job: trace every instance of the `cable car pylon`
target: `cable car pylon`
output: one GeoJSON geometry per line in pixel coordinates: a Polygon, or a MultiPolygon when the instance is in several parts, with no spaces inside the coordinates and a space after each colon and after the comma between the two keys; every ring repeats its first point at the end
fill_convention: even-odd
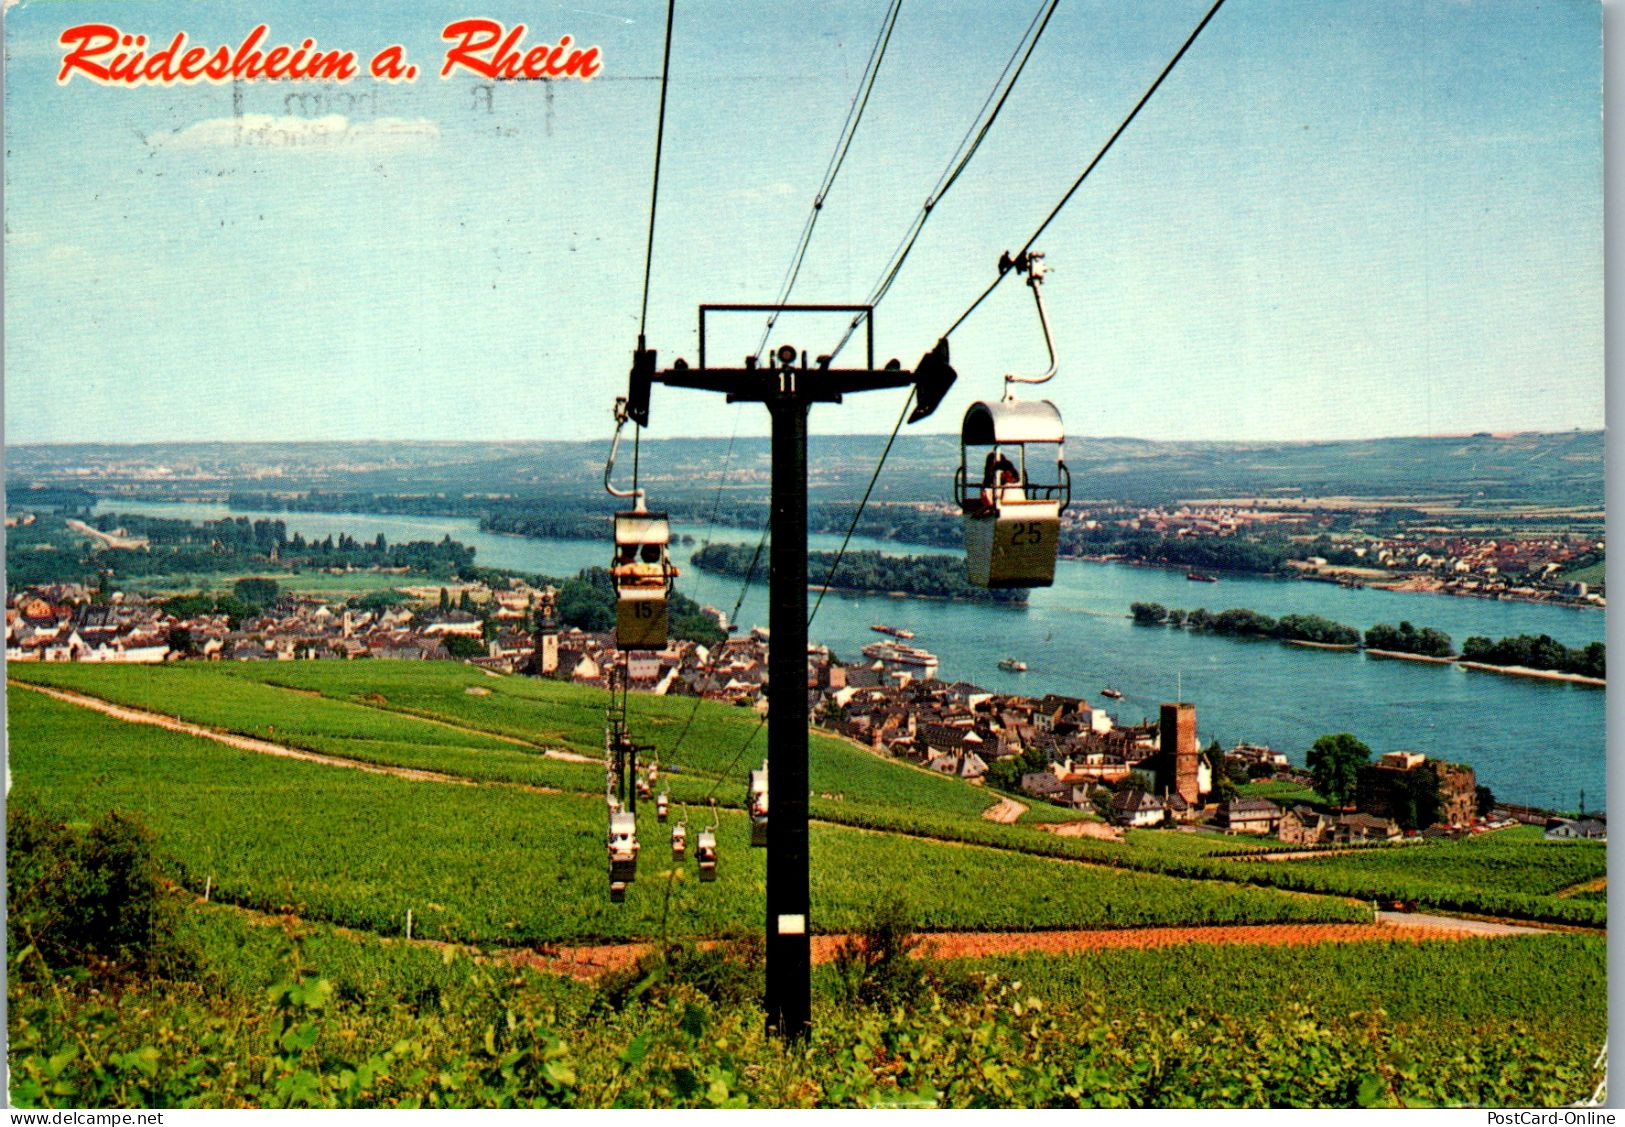
{"type": "MultiPolygon", "coordinates": [[[[699,306],[698,366],[680,358],[668,369],[657,369],[657,353],[640,337],[633,361],[623,414],[643,427],[648,424],[652,384],[722,393],[732,402],[761,402],[771,417],[771,466],[768,765],[773,782],[773,812],[767,828],[766,889],[766,1010],[769,1029],[788,1039],[806,1037],[811,1023],[808,825],[808,706],[806,688],[808,586],[807,420],[813,403],[842,403],[844,396],[860,392],[914,386],[918,405],[910,422],[929,416],[955,380],[945,339],[924,355],[912,373],[893,360],[879,369],[874,364],[873,305],[721,304],[699,306]],[[866,367],[836,369],[827,355],[809,364],[807,354],[788,344],[779,346],[765,366],[749,355],[739,368],[709,367],[706,354],[707,314],[863,313],[866,327],[866,367]]],[[[714,874],[714,856],[708,871],[705,856],[707,830],[697,846],[703,880],[714,874]]]]}

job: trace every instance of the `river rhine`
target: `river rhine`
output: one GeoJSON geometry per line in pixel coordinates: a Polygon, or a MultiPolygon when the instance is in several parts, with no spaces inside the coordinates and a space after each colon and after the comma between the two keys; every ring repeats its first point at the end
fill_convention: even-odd
{"type": "MultiPolygon", "coordinates": [[[[939,655],[942,679],[969,681],[1001,692],[1071,694],[1102,704],[1123,724],[1151,717],[1177,694],[1196,704],[1201,741],[1266,743],[1301,764],[1308,747],[1320,733],[1352,731],[1379,753],[1403,748],[1471,765],[1501,799],[1559,808],[1600,808],[1605,800],[1605,695],[1602,690],[1433,665],[1136,626],[1126,617],[1130,602],[1148,601],[1185,609],[1247,607],[1272,616],[1313,613],[1360,628],[1403,619],[1449,632],[1458,648],[1468,635],[1549,634],[1571,647],[1605,639],[1603,611],[1343,587],[1311,582],[1227,575],[1217,584],[1188,582],[1181,571],[1061,561],[1053,588],[1034,590],[1026,608],[830,593],[810,632],[844,659],[857,659],[876,622],[915,630],[914,644],[939,655]],[[1025,675],[1002,672],[996,664],[1005,655],[1027,662],[1025,675]],[[1106,686],[1124,693],[1118,702],[1099,697],[1106,686]]],[[[392,542],[450,537],[473,547],[481,565],[562,576],[608,562],[608,547],[593,541],[522,538],[481,532],[472,518],[296,513],[237,513],[217,504],[114,502],[101,509],[197,520],[234,516],[271,517],[309,538],[347,533],[362,541],[382,533],[392,542]]],[[[687,563],[705,529],[677,527],[697,542],[673,551],[682,571],[677,587],[698,602],[731,611],[740,591],[739,581],[700,572],[687,563]]],[[[766,576],[748,589],[737,620],[745,626],[767,623],[766,576]]],[[[751,531],[719,528],[712,535],[717,542],[755,542],[751,531]]],[[[854,539],[851,550],[903,551],[896,543],[854,539]]],[[[840,538],[814,535],[812,549],[834,550],[840,538]]]]}

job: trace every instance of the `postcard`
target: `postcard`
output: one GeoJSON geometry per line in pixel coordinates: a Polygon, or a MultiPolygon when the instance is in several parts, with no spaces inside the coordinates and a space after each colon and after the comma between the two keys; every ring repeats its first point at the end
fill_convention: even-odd
{"type": "Polygon", "coordinates": [[[1492,1108],[1488,1122],[1605,1124],[1608,966],[1601,8],[1596,3],[852,0],[816,5],[630,0],[479,7],[20,0],[4,10],[8,1098],[16,1108],[1492,1108]]]}

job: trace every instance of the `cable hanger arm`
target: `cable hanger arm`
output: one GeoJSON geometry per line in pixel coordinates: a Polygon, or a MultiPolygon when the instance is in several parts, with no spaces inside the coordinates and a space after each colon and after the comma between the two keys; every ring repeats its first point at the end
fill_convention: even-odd
{"type": "MultiPolygon", "coordinates": [[[[1058,370],[1058,361],[1042,295],[1041,285],[1046,269],[1040,261],[1044,256],[1036,251],[1019,256],[1011,263],[1018,272],[1029,273],[1028,284],[1034,296],[1050,362],[1047,370],[1039,376],[1024,376],[1009,372],[1004,377],[1006,385],[1005,399],[1012,399],[1010,385],[1016,383],[1036,385],[1046,383],[1055,376],[1058,370]]],[[[1005,262],[1001,261],[1001,275],[1006,271],[1005,262]]]]}
{"type": "Polygon", "coordinates": [[[629,417],[627,413],[627,401],[625,397],[617,397],[615,405],[616,426],[605,467],[603,481],[606,492],[617,498],[631,498],[634,502],[634,509],[640,511],[645,510],[645,491],[635,485],[631,490],[618,489],[612,483],[612,476],[621,438],[622,431],[629,417]]]}

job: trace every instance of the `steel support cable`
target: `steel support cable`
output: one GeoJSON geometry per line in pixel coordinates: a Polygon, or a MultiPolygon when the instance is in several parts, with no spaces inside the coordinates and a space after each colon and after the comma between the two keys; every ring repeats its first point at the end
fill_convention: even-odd
{"type": "MultiPolygon", "coordinates": [[[[839,173],[860,124],[892,34],[903,0],[891,0],[841,131],[822,180],[802,230],[775,304],[783,304],[787,302],[797,280],[823,205],[839,173]]],[[[760,341],[753,355],[760,358],[778,318],[774,315],[769,317],[760,341]]]]}
{"type": "MultiPolygon", "coordinates": [[[[1121,135],[1194,42],[1223,4],[1225,0],[1217,0],[1119,126],[1024,245],[1017,258],[1026,254],[1121,135]]],[[[912,389],[900,415],[851,522],[841,547],[827,574],[817,601],[809,617],[809,626],[822,602],[846,549],[905,417],[914,393],[912,389]]],[[[963,162],[954,171],[947,181],[948,186],[956,179],[993,122],[1014,84],[1013,78],[994,112],[977,136],[977,140],[963,162]]],[[[1000,283],[1005,275],[1001,273],[942,336],[945,340],[1000,283]]],[[[1055,7],[1053,2],[1045,13],[1043,23],[1029,45],[1021,64],[1023,68],[1055,7]]],[[[856,321],[835,350],[843,346],[861,321],[856,321]]],[[[886,290],[895,276],[894,269],[885,283],[886,290]]],[[[932,201],[928,201],[927,208],[921,210],[928,211],[932,201]]],[[[1018,79],[1020,71],[1018,67],[1016,74],[1018,79]]],[[[877,304],[874,299],[869,304],[877,304]]],[[[940,200],[940,193],[935,197],[940,200]]]]}
{"type": "MultiPolygon", "coordinates": [[[[753,576],[767,537],[767,524],[763,530],[730,615],[730,621],[736,620],[753,576]]],[[[724,771],[717,776],[706,796],[708,803],[722,782],[733,770],[745,751],[755,739],[766,721],[764,716],[724,771]]],[[[663,900],[661,920],[661,936],[663,943],[668,937],[668,919],[672,890],[678,869],[674,864],[669,873],[663,900]]],[[[685,740],[695,719],[703,698],[697,692],[692,708],[678,737],[666,754],[674,756],[685,740]]],[[[719,644],[705,676],[712,674],[721,655],[723,644],[719,644]]]]}
{"type": "MultiPolygon", "coordinates": [[[[730,614],[730,621],[736,621],[766,543],[768,526],[764,525],[762,534],[758,541],[739,592],[730,614]]],[[[694,704],[677,739],[673,744],[668,753],[674,755],[682,745],[694,721],[702,698],[697,694],[694,704]]],[[[725,637],[723,643],[719,643],[715,654],[709,662],[710,668],[704,672],[707,677],[714,674],[717,661],[721,658],[722,646],[727,641],[725,637]]]]}
{"type": "MultiPolygon", "coordinates": [[[[1035,14],[945,168],[876,286],[867,304],[875,307],[886,296],[935,207],[967,167],[994,124],[1032,55],[1060,0],[1049,0],[1035,14]]],[[[828,591],[915,396],[911,388],[818,594],[808,619],[810,627],[828,591]]],[[[832,358],[842,350],[862,323],[865,315],[859,313],[830,354],[832,358]]]]}
{"type": "MultiPolygon", "coordinates": [[[[794,287],[825,199],[841,168],[865,109],[894,27],[902,0],[892,0],[854,98],[812,207],[804,224],[793,258],[775,305],[785,303],[794,287]]],[[[768,721],[764,715],[707,792],[706,799],[710,801],[723,780],[730,775],[768,721]]],[[[765,545],[771,524],[769,520],[764,525],[733,610],[733,617],[737,617],[765,545]]],[[[681,746],[697,714],[701,698],[697,697],[673,750],[681,746]]],[[[770,317],[754,355],[760,357],[777,318],[770,317]]],[[[673,879],[668,879],[661,928],[664,938],[673,879]]],[[[713,506],[712,526],[720,504],[722,483],[713,506]]]]}
{"type": "MultiPolygon", "coordinates": [[[[675,0],[668,0],[661,73],[655,157],[653,170],[638,338],[638,350],[644,349],[652,269],[652,255],[655,235],[660,172],[662,161],[664,125],[669,81],[669,68],[675,7],[675,0]]],[[[635,424],[633,444],[633,490],[638,488],[641,424],[635,424]]]]}
{"type": "MultiPolygon", "coordinates": [[[[970,125],[918,213],[903,234],[871,292],[867,304],[874,308],[884,300],[936,207],[951,189],[977,152],[1016,85],[1060,0],[1046,0],[1035,13],[970,125]]],[[[867,313],[860,313],[854,318],[830,354],[832,359],[841,352],[866,319],[867,313]]]]}
{"type": "MultiPolygon", "coordinates": [[[[1132,109],[1017,253],[1011,259],[1019,259],[1028,253],[1050,224],[1058,215],[1182,58],[1224,3],[1224,0],[1217,0],[1140,98],[1132,109]]],[[[945,339],[951,335],[1001,283],[1008,271],[1002,271],[941,336],[945,339]]]]}
{"type": "Polygon", "coordinates": [[[660,171],[662,158],[664,125],[669,77],[669,71],[675,4],[675,0],[668,0],[657,124],[657,134],[651,193],[651,199],[639,330],[640,348],[645,334],[652,264],[652,253],[655,233],[660,171]]]}
{"type": "MultiPolygon", "coordinates": [[[[764,715],[737,751],[726,769],[717,777],[705,798],[706,804],[710,804],[713,800],[716,789],[733,771],[745,752],[757,738],[768,719],[764,715]]],[[[668,920],[672,892],[679,868],[675,863],[669,871],[664,894],[661,918],[661,936],[663,943],[668,937],[668,920]]]]}
{"type": "MultiPolygon", "coordinates": [[[[766,542],[770,523],[765,523],[731,613],[729,621],[736,621],[766,542]]],[[[706,795],[706,802],[710,801],[723,780],[731,774],[746,749],[755,741],[766,721],[764,715],[725,769],[716,778],[706,795]]],[[[674,755],[682,745],[695,719],[703,698],[697,694],[683,728],[667,754],[674,755]]],[[[661,925],[662,941],[666,939],[671,894],[677,871],[675,864],[668,876],[662,908],[661,925]]],[[[722,651],[721,643],[712,658],[707,676],[714,672],[722,651]]]]}

